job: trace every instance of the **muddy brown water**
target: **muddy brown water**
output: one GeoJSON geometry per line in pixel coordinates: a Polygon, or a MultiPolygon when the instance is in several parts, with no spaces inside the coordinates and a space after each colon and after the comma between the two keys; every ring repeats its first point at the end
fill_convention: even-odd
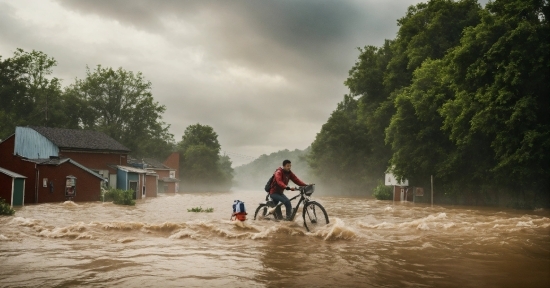
{"type": "Polygon", "coordinates": [[[139,201],[135,207],[118,206],[111,203],[51,203],[18,208],[15,217],[0,216],[0,287],[48,287],[71,286],[122,287],[428,287],[550,287],[550,214],[547,210],[519,211],[493,208],[428,206],[409,203],[397,204],[369,199],[337,197],[315,197],[328,211],[331,224],[310,233],[306,232],[300,218],[292,222],[252,221],[252,213],[265,194],[255,191],[236,191],[226,193],[177,194],[139,201]],[[229,221],[232,203],[236,199],[244,200],[250,217],[243,226],[229,221]],[[215,208],[213,213],[190,213],[186,209],[199,206],[215,208]]]}

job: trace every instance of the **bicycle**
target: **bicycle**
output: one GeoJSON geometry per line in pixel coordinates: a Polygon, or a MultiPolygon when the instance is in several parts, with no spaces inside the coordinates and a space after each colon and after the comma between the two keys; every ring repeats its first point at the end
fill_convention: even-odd
{"type": "MultiPolygon", "coordinates": [[[[299,207],[302,202],[304,202],[304,207],[302,213],[305,228],[309,232],[315,228],[329,224],[329,218],[327,213],[323,206],[317,202],[309,199],[315,190],[315,185],[307,185],[309,186],[296,187],[295,189],[301,193],[289,199],[291,201],[299,197],[301,197],[297,204],[292,210],[293,210],[289,221],[293,221],[297,213],[299,207]]],[[[276,206],[270,198],[269,192],[265,202],[261,202],[254,213],[254,220],[258,220],[262,219],[267,220],[279,220],[283,219],[281,210],[280,209],[283,204],[281,201],[276,206]]]]}

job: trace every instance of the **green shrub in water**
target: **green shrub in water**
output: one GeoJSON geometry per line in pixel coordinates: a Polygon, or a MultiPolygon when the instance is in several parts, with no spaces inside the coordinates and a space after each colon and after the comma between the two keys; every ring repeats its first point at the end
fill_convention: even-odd
{"type": "Polygon", "coordinates": [[[392,198],[393,190],[392,186],[387,186],[382,183],[382,181],[379,181],[377,187],[374,188],[373,196],[377,199],[380,200],[391,200],[392,198]]]}
{"type": "Polygon", "coordinates": [[[122,205],[134,206],[135,204],[135,200],[133,199],[134,195],[134,191],[132,190],[111,189],[102,194],[102,201],[111,201],[115,204],[122,205]]]}
{"type": "Polygon", "coordinates": [[[12,215],[16,212],[15,211],[8,203],[6,203],[4,199],[0,198],[0,215],[12,215]]]}
{"type": "Polygon", "coordinates": [[[214,210],[214,208],[210,208],[204,209],[201,207],[193,207],[195,208],[187,209],[189,213],[190,212],[201,212],[212,213],[214,210]]]}

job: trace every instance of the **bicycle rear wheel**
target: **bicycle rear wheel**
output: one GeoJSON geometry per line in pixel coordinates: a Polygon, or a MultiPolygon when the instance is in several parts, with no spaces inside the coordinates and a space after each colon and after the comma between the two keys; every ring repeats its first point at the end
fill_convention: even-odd
{"type": "Polygon", "coordinates": [[[328,215],[323,206],[316,202],[309,202],[303,209],[303,217],[304,225],[309,232],[310,232],[318,228],[329,224],[329,220],[328,215]]]}
{"type": "Polygon", "coordinates": [[[276,219],[274,215],[275,214],[268,214],[268,210],[271,208],[268,205],[264,204],[260,204],[257,208],[254,214],[254,220],[274,220],[276,219]]]}

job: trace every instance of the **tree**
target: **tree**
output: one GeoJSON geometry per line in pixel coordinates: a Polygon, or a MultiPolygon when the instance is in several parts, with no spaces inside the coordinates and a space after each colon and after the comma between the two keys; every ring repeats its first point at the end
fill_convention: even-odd
{"type": "Polygon", "coordinates": [[[308,156],[308,162],[313,172],[322,183],[332,188],[339,188],[341,193],[354,194],[363,194],[375,186],[376,181],[370,177],[372,175],[368,169],[372,149],[369,147],[366,128],[357,118],[358,101],[347,94],[327,121],[322,127],[321,131],[317,135],[311,147],[311,151],[308,156]]]}
{"type": "Polygon", "coordinates": [[[493,182],[496,187],[505,187],[518,197],[526,199],[526,193],[534,193],[534,198],[545,199],[546,205],[550,204],[550,170],[548,164],[550,160],[550,123],[548,116],[550,112],[550,47],[549,2],[542,0],[523,1],[519,0],[502,0],[488,3],[479,25],[466,29],[460,45],[451,51],[446,59],[449,69],[447,70],[455,97],[443,105],[441,112],[444,119],[444,128],[449,131],[451,140],[461,149],[483,149],[490,152],[475,160],[488,168],[485,175],[491,175],[484,180],[493,182]]]}
{"type": "Polygon", "coordinates": [[[88,67],[86,79],[78,79],[64,91],[69,101],[74,105],[70,115],[76,118],[81,128],[101,131],[120,142],[129,148],[134,156],[141,157],[151,157],[164,158],[173,150],[173,135],[168,132],[170,126],[162,121],[162,115],[167,108],[154,100],[151,91],[151,82],[145,80],[141,72],[135,73],[121,69],[104,68],[98,65],[92,72],[88,67]]]}
{"type": "Polygon", "coordinates": [[[205,190],[226,190],[231,187],[233,176],[232,177],[233,170],[231,167],[231,162],[228,156],[220,156],[220,151],[221,147],[218,141],[218,136],[212,127],[205,125],[197,124],[187,126],[181,141],[177,144],[177,148],[180,153],[180,177],[183,183],[182,188],[186,190],[198,191],[205,190]]]}
{"type": "Polygon", "coordinates": [[[12,57],[4,60],[0,59],[0,138],[6,137],[15,132],[15,127],[31,125],[70,128],[75,128],[77,123],[64,112],[70,108],[61,91],[61,81],[55,77],[50,77],[56,64],[56,60],[39,51],[26,52],[21,49],[17,49],[12,57]]]}

